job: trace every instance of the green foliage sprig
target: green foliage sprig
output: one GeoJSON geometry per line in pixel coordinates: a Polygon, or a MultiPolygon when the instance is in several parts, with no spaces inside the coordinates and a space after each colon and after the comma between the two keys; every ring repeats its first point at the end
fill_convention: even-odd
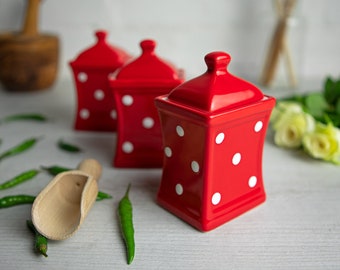
{"type": "Polygon", "coordinates": [[[323,90],[319,92],[313,92],[301,95],[295,95],[278,101],[291,101],[296,102],[301,104],[305,112],[309,114],[314,117],[314,119],[322,123],[327,124],[330,122],[336,127],[340,128],[340,79],[334,79],[328,76],[325,80],[323,90]]]}
{"type": "Polygon", "coordinates": [[[326,78],[323,91],[317,92],[313,92],[302,95],[295,95],[278,101],[273,111],[271,118],[271,125],[274,131],[274,140],[275,144],[281,147],[296,149],[302,148],[308,155],[314,158],[334,163],[340,165],[340,79],[336,80],[329,77],[326,78]]]}

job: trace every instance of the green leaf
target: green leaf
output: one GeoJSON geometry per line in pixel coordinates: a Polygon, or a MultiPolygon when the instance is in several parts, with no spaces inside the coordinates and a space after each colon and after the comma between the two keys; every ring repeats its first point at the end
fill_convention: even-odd
{"type": "Polygon", "coordinates": [[[324,96],[326,100],[330,105],[335,106],[340,98],[340,80],[332,80],[331,78],[327,78],[325,82],[324,89],[324,96]]]}
{"type": "Polygon", "coordinates": [[[339,117],[340,119],[340,97],[337,101],[335,108],[335,110],[339,117]]]}
{"type": "Polygon", "coordinates": [[[293,95],[288,97],[287,97],[277,100],[280,101],[289,101],[296,102],[302,104],[304,104],[305,100],[305,96],[303,95],[293,95]]]}
{"type": "Polygon", "coordinates": [[[340,115],[335,113],[328,113],[327,115],[328,117],[331,121],[333,125],[339,128],[340,128],[340,115]]]}
{"type": "Polygon", "coordinates": [[[324,84],[324,94],[326,101],[330,104],[332,104],[334,97],[333,98],[333,93],[332,89],[334,84],[333,80],[329,77],[327,78],[326,79],[326,80],[324,84]]]}
{"type": "Polygon", "coordinates": [[[313,117],[318,118],[322,117],[327,109],[328,109],[328,104],[324,96],[320,93],[314,93],[307,95],[305,101],[305,105],[308,113],[310,113],[313,117]]]}

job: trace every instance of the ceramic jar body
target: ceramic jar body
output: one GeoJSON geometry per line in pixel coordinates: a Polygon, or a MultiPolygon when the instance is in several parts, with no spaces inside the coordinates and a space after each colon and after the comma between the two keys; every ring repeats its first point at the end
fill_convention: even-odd
{"type": "Polygon", "coordinates": [[[113,96],[109,84],[109,78],[130,59],[129,55],[121,49],[110,45],[106,40],[107,33],[104,31],[96,31],[97,42],[91,47],[81,52],[74,60],[69,63],[73,73],[77,96],[77,107],[74,128],[78,130],[105,131],[116,131],[117,119],[116,109],[113,96]]]}
{"type": "Polygon", "coordinates": [[[161,168],[163,163],[162,138],[159,118],[157,110],[154,104],[154,99],[158,96],[166,94],[183,82],[182,71],[175,68],[169,63],[158,57],[155,53],[156,42],[152,40],[144,40],[139,44],[142,50],[142,54],[121,69],[119,71],[116,77],[110,80],[110,85],[114,98],[117,110],[118,124],[118,129],[117,140],[113,165],[117,167],[144,168],[161,168]]]}
{"type": "Polygon", "coordinates": [[[275,103],[275,99],[264,95],[254,86],[230,74],[226,69],[231,57],[228,54],[221,52],[214,52],[205,56],[206,63],[208,67],[207,72],[177,87],[168,95],[158,97],[155,102],[160,114],[163,138],[164,152],[163,174],[157,198],[159,204],[201,231],[209,231],[260,204],[265,200],[265,192],[262,177],[262,152],[267,127],[271,111],[275,103]]]}

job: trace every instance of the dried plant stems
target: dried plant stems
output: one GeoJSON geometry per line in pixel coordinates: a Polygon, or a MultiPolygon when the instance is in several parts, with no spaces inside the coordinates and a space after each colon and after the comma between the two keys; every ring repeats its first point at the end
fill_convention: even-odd
{"type": "Polygon", "coordinates": [[[284,53],[286,59],[286,63],[291,83],[294,87],[296,84],[296,79],[291,57],[287,42],[286,40],[287,24],[288,19],[295,5],[297,0],[283,0],[283,2],[279,0],[276,1],[279,17],[272,39],[267,55],[261,79],[261,83],[266,86],[270,86],[276,74],[278,63],[279,57],[281,53],[284,53]]]}

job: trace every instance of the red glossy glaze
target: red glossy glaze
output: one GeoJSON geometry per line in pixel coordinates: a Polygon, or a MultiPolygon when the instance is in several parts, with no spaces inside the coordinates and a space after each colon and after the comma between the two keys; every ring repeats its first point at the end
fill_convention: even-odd
{"type": "Polygon", "coordinates": [[[234,76],[227,71],[227,66],[230,60],[230,56],[223,52],[214,52],[206,55],[207,72],[177,87],[168,94],[156,98],[156,103],[161,119],[164,148],[164,161],[162,178],[157,198],[160,205],[198,229],[204,231],[209,231],[265,201],[265,191],[262,178],[262,154],[266,131],[270,115],[275,103],[275,98],[264,96],[260,90],[253,85],[241,79],[234,76]]]}
{"type": "Polygon", "coordinates": [[[182,72],[169,63],[158,57],[155,52],[156,42],[152,40],[143,40],[140,44],[142,50],[142,54],[124,67],[120,69],[116,77],[111,79],[110,82],[116,105],[118,120],[118,129],[116,149],[113,165],[117,167],[143,168],[154,167],[162,167],[163,157],[162,137],[161,133],[160,122],[157,110],[154,104],[154,100],[157,96],[167,94],[174,88],[183,82],[182,72]]]}
{"type": "Polygon", "coordinates": [[[75,129],[80,130],[105,131],[116,131],[116,110],[112,93],[109,86],[108,77],[114,74],[116,70],[124,65],[131,57],[121,49],[110,45],[106,40],[107,33],[104,31],[98,31],[95,33],[97,40],[96,44],[80,53],[77,58],[69,63],[73,71],[77,95],[77,109],[75,123],[75,129]]]}

